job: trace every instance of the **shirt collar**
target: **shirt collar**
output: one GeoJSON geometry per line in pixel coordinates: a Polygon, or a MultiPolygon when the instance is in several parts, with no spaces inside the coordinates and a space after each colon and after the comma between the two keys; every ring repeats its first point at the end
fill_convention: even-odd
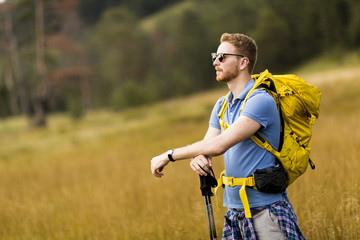
{"type": "MultiPolygon", "coordinates": [[[[240,100],[243,101],[245,98],[247,94],[253,86],[255,82],[254,79],[251,79],[245,86],[244,88],[239,95],[234,101],[234,103],[240,100]]],[[[226,100],[227,100],[230,104],[233,97],[233,93],[231,92],[228,96],[226,100]]]]}

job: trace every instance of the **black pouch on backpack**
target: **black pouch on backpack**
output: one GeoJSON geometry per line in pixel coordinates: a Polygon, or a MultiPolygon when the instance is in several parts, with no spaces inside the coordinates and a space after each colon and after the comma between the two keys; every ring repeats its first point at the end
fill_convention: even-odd
{"type": "Polygon", "coordinates": [[[286,190],[287,186],[286,176],[283,168],[281,164],[276,165],[278,166],[262,169],[258,169],[254,172],[255,184],[258,190],[262,192],[271,193],[278,193],[282,192],[286,190]]]}

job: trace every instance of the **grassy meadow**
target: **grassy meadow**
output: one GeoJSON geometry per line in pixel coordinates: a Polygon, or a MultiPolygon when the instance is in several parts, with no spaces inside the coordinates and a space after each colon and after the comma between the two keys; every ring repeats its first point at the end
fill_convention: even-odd
{"type": "MultiPolygon", "coordinates": [[[[0,239],[70,239],[167,239],[209,239],[203,200],[199,188],[199,177],[189,168],[189,160],[169,164],[162,179],[153,178],[150,171],[150,159],[168,149],[185,145],[201,139],[207,129],[211,109],[218,97],[228,91],[223,88],[192,96],[116,113],[108,111],[89,112],[83,120],[74,121],[65,115],[53,115],[48,118],[49,126],[45,129],[29,129],[25,118],[0,119],[0,239]]],[[[308,73],[302,76],[312,82],[316,82],[322,92],[321,113],[313,129],[312,150],[311,157],[316,166],[315,170],[308,169],[307,173],[288,188],[289,196],[298,216],[302,230],[307,239],[356,239],[360,234],[360,149],[360,75],[356,66],[335,73],[327,72],[333,80],[322,79],[323,73],[308,73]]],[[[217,210],[214,206],[214,213],[218,235],[221,231],[225,209],[217,210]]],[[[222,157],[215,159],[215,172],[218,176],[223,167],[222,157]]]]}

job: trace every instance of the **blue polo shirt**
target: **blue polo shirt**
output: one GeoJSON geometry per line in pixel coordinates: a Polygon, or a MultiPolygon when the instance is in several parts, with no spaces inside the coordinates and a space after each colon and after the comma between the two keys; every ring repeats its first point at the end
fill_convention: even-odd
{"type": "MultiPolygon", "coordinates": [[[[234,123],[241,114],[254,120],[261,125],[260,132],[275,149],[278,149],[280,137],[280,121],[276,104],[273,98],[264,90],[258,89],[251,94],[246,103],[242,112],[240,112],[241,105],[247,94],[254,84],[254,80],[250,80],[232,105],[233,93],[229,94],[226,100],[228,104],[223,120],[230,125],[234,123]]],[[[249,138],[243,141],[238,143],[229,149],[224,153],[225,169],[225,176],[232,176],[238,178],[245,178],[252,174],[257,169],[261,169],[276,165],[274,156],[266,150],[261,148],[249,138]]],[[[282,199],[281,193],[271,194],[273,193],[264,193],[247,187],[246,190],[249,202],[250,208],[267,205],[282,199]]],[[[233,187],[225,186],[223,206],[230,208],[243,209],[243,205],[240,199],[239,192],[241,186],[235,186],[233,187]]],[[[214,106],[210,119],[209,126],[222,130],[220,126],[218,114],[220,110],[221,103],[224,97],[221,97],[214,106]]]]}

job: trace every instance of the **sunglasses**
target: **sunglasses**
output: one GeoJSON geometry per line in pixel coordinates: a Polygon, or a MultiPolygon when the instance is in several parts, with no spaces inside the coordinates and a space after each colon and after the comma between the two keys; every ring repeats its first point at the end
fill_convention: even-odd
{"type": "Polygon", "coordinates": [[[214,63],[217,58],[220,61],[218,62],[223,62],[224,58],[227,55],[234,56],[238,56],[245,57],[242,55],[238,54],[222,53],[211,53],[212,60],[214,63]]]}

